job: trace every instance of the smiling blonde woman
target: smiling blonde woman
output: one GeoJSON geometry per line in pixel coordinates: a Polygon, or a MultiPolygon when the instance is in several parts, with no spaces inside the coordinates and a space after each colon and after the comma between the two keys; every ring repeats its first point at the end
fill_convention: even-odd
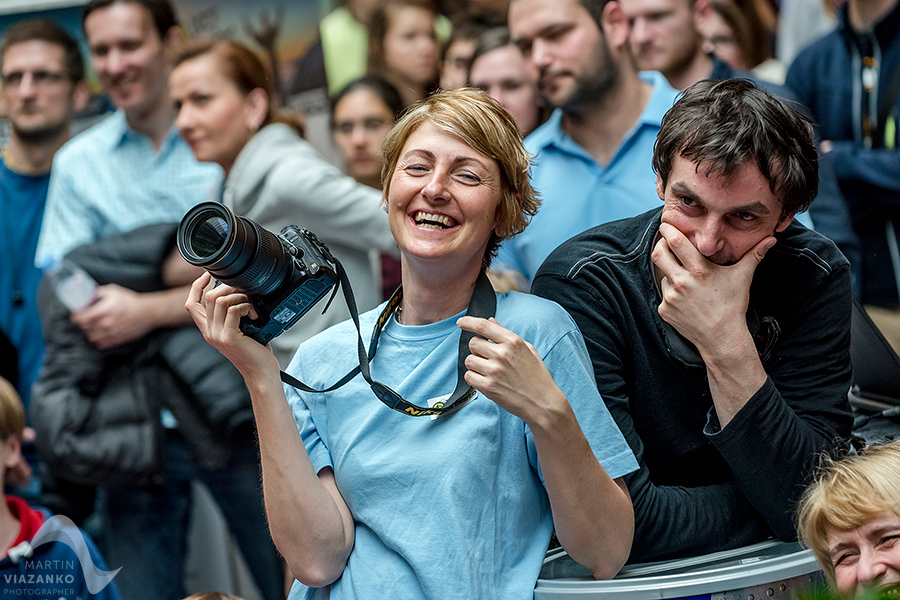
{"type": "MultiPolygon", "coordinates": [[[[633,526],[631,503],[620,478],[636,468],[634,457],[598,396],[585,345],[572,319],[558,305],[524,293],[495,294],[483,272],[497,243],[524,227],[538,204],[528,180],[528,160],[513,118],[481,91],[463,90],[431,95],[402,118],[385,140],[384,191],[391,231],[401,252],[402,288],[388,303],[359,317],[361,336],[372,339],[368,377],[358,375],[333,392],[316,393],[281,387],[276,362],[266,348],[239,334],[238,317],[255,314],[246,297],[223,285],[210,290],[208,275],[195,281],[187,308],[207,338],[243,373],[254,404],[261,447],[264,493],[273,538],[296,579],[290,598],[317,598],[316,587],[328,587],[329,598],[481,598],[530,599],[553,528],[570,554],[600,578],[613,577],[629,555],[633,526]]],[[[287,371],[315,389],[327,388],[360,363],[357,328],[347,321],[302,345],[287,371]]]]}

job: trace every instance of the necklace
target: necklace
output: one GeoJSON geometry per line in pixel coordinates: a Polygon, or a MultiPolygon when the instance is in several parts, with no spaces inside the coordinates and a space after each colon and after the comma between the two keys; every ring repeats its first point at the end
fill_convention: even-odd
{"type": "Polygon", "coordinates": [[[399,303],[394,312],[394,316],[397,323],[402,325],[401,316],[402,318],[402,307],[399,303]]]}

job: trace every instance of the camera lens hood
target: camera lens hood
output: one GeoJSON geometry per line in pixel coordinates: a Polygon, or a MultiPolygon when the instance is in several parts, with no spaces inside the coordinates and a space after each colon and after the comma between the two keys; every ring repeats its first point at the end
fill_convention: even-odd
{"type": "Polygon", "coordinates": [[[228,207],[216,202],[204,202],[192,208],[182,219],[177,232],[177,244],[180,252],[188,263],[204,268],[220,281],[250,295],[263,296],[277,289],[291,271],[291,258],[278,237],[251,220],[234,214],[228,207]]]}

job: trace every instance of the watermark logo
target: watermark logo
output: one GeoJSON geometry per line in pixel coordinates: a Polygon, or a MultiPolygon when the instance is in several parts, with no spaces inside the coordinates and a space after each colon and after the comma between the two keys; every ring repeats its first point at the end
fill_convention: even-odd
{"type": "Polygon", "coordinates": [[[106,571],[95,565],[83,533],[71,520],[64,516],[57,515],[45,520],[30,542],[23,542],[9,550],[9,558],[16,564],[24,560],[24,569],[4,574],[0,578],[0,585],[8,591],[10,586],[14,586],[20,590],[17,595],[33,595],[30,590],[38,586],[44,586],[35,593],[48,593],[68,591],[81,587],[77,576],[79,568],[86,588],[92,594],[96,594],[103,590],[113,579],[120,569],[113,571],[106,571]],[[35,551],[46,544],[58,543],[67,546],[75,555],[75,559],[49,558],[45,558],[40,552],[35,559],[35,551]],[[67,587],[55,587],[51,590],[46,586],[69,586],[67,587]]]}

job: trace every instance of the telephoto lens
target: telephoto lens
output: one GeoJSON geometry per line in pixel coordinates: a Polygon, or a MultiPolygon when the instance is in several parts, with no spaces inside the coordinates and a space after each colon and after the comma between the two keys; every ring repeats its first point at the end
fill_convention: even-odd
{"type": "Polygon", "coordinates": [[[214,202],[204,202],[191,209],[182,220],[177,233],[179,251],[188,263],[205,268],[218,280],[249,295],[264,296],[276,290],[289,275],[291,267],[291,257],[276,235],[263,228],[252,220],[236,215],[224,205],[214,202]]]}
{"type": "Polygon", "coordinates": [[[204,202],[191,209],[183,218],[177,231],[177,245],[184,259],[190,264],[204,268],[216,279],[247,295],[259,315],[256,320],[242,319],[240,327],[243,333],[264,344],[290,327],[332,289],[338,281],[337,262],[323,243],[312,232],[292,226],[285,227],[280,235],[275,235],[248,218],[236,215],[224,205],[214,202],[204,202]]]}

